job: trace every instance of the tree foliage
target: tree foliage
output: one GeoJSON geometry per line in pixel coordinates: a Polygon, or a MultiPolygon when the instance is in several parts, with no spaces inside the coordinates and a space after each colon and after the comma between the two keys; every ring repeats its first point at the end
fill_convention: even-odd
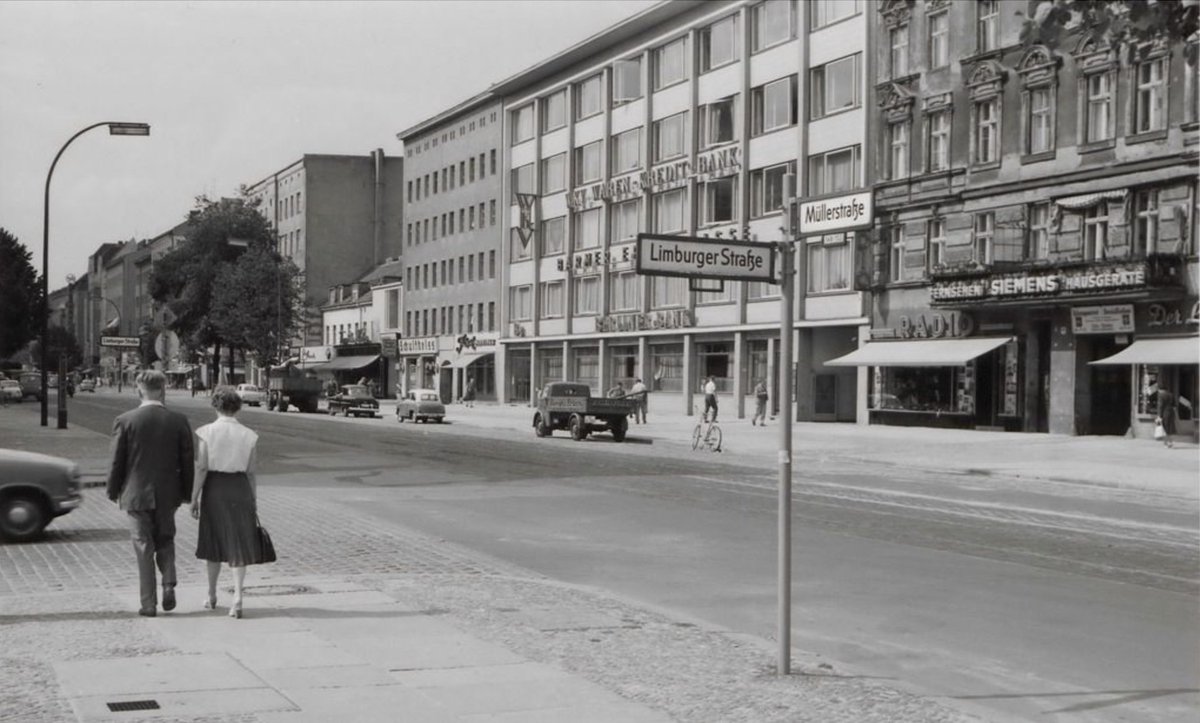
{"type": "Polygon", "coordinates": [[[33,266],[31,252],[4,228],[0,227],[0,359],[13,355],[39,334],[42,309],[42,300],[40,278],[33,266]]]}
{"type": "MultiPolygon", "coordinates": [[[[83,362],[83,356],[81,348],[74,334],[66,328],[58,325],[50,325],[47,330],[48,354],[48,366],[53,371],[57,369],[59,355],[67,355],[67,368],[72,370],[80,367],[83,362]]],[[[34,360],[40,360],[40,342],[35,340],[31,346],[31,354],[34,360]]]]}
{"type": "Polygon", "coordinates": [[[253,355],[264,365],[278,359],[280,346],[293,337],[301,326],[304,295],[301,273],[294,263],[263,246],[253,246],[245,251],[235,262],[223,264],[216,274],[216,286],[213,293],[210,320],[217,332],[228,345],[253,355]]]}
{"type": "Polygon", "coordinates": [[[1183,48],[1188,65],[1194,67],[1197,59],[1197,44],[1190,41],[1197,32],[1200,15],[1200,0],[1044,0],[1036,6],[1034,16],[1026,18],[1021,39],[1025,45],[1042,44],[1052,48],[1060,48],[1073,33],[1082,32],[1101,39],[1113,47],[1132,47],[1143,53],[1154,41],[1164,41],[1171,46],[1183,48]]]}

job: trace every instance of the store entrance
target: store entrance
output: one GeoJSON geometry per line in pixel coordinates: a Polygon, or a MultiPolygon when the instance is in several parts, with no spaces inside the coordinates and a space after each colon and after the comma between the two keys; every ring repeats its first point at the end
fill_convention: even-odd
{"type": "Polygon", "coordinates": [[[976,397],[975,420],[977,429],[995,428],[997,422],[996,415],[997,354],[993,352],[977,358],[975,362],[976,384],[976,397]]]}
{"type": "MultiPolygon", "coordinates": [[[[1130,368],[1122,366],[1095,365],[1090,367],[1090,423],[1085,433],[1095,435],[1124,435],[1130,427],[1132,386],[1130,368]]],[[[1097,338],[1092,341],[1090,360],[1097,360],[1112,356],[1124,348],[1110,338],[1097,338]]]]}

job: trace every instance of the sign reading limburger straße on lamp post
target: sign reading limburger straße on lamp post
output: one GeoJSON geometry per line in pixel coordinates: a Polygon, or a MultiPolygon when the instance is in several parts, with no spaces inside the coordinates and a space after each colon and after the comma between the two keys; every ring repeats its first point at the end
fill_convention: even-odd
{"type": "Polygon", "coordinates": [[[775,282],[775,249],[771,244],[717,239],[648,234],[638,234],[636,272],[643,274],[721,280],[735,280],[775,282]]]}
{"type": "Polygon", "coordinates": [[[802,236],[843,232],[871,227],[873,223],[873,195],[871,191],[816,198],[812,198],[799,202],[797,217],[797,235],[802,236]]]}

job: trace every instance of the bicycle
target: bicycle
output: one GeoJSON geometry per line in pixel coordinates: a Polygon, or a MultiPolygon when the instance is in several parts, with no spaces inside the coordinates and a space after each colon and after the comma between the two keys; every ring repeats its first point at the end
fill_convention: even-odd
{"type": "Polygon", "coordinates": [[[692,449],[695,450],[702,446],[707,447],[710,451],[717,452],[721,452],[722,432],[715,420],[709,421],[706,413],[704,418],[695,426],[692,437],[692,449]]]}

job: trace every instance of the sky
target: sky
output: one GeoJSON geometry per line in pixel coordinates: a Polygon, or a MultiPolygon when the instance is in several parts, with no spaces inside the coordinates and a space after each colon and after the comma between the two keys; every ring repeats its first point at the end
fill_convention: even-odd
{"type": "Polygon", "coordinates": [[[653,4],[658,0],[424,0],[227,2],[23,2],[0,1],[0,223],[32,252],[35,268],[42,270],[43,200],[47,173],[58,149],[78,130],[103,120],[150,123],[150,137],[110,136],[103,126],[78,137],[63,154],[54,171],[50,193],[49,283],[53,290],[87,271],[87,257],[105,242],[152,237],[183,221],[198,196],[228,196],[309,153],[366,154],[378,147],[390,156],[403,153],[395,134],[653,4]]]}

